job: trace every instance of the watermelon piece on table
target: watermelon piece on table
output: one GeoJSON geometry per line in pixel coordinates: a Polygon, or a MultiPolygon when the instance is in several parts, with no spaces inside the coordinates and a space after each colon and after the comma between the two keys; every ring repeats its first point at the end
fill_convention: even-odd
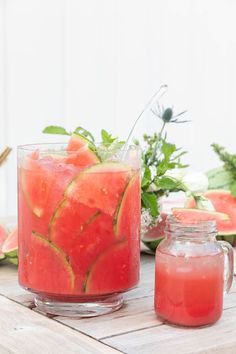
{"type": "Polygon", "coordinates": [[[91,208],[85,205],[72,200],[64,199],[56,211],[50,224],[50,231],[49,236],[53,243],[65,252],[71,264],[76,277],[76,285],[75,285],[77,292],[82,292],[85,277],[89,267],[99,255],[102,252],[110,245],[114,242],[115,238],[113,231],[113,220],[111,216],[103,213],[95,208],[91,208]]]}
{"type": "Polygon", "coordinates": [[[2,251],[6,258],[7,257],[9,261],[10,262],[16,265],[18,264],[18,229],[16,228],[9,234],[2,245],[2,251]]]}
{"type": "MultiPolygon", "coordinates": [[[[228,215],[228,220],[224,220],[218,221],[217,226],[218,230],[218,234],[223,236],[228,235],[232,235],[236,234],[236,197],[233,197],[229,191],[225,190],[208,190],[204,195],[204,197],[208,198],[212,203],[216,211],[220,213],[224,213],[228,215]]],[[[196,204],[194,199],[190,198],[186,203],[186,207],[196,208],[196,204]]]]}
{"type": "Polygon", "coordinates": [[[132,168],[128,165],[116,162],[104,162],[106,163],[101,163],[83,170],[78,174],[65,191],[65,197],[83,204],[91,208],[96,208],[103,212],[112,216],[114,213],[119,203],[127,185],[133,173],[132,168]]]}
{"type": "Polygon", "coordinates": [[[2,251],[2,246],[7,237],[7,233],[5,229],[1,224],[0,227],[0,260],[3,260],[5,257],[4,253],[2,251]]]}
{"type": "Polygon", "coordinates": [[[130,254],[130,250],[127,239],[122,241],[114,244],[99,256],[95,262],[94,262],[89,271],[87,277],[85,284],[85,292],[92,295],[106,294],[110,294],[116,292],[121,292],[133,287],[138,281],[139,274],[138,267],[136,268],[134,264],[129,260],[130,254]]]}
{"type": "Polygon", "coordinates": [[[72,294],[74,290],[74,286],[75,276],[70,264],[67,259],[67,257],[64,252],[51,242],[44,238],[45,237],[35,232],[31,234],[30,246],[28,252],[25,256],[20,258],[19,276],[21,285],[25,285],[34,291],[49,294],[72,294]]]}
{"type": "Polygon", "coordinates": [[[73,134],[70,139],[67,148],[67,156],[65,160],[66,163],[72,164],[80,168],[84,168],[98,163],[101,161],[95,152],[95,146],[85,138],[79,135],[75,134],[73,134]]]}
{"type": "Polygon", "coordinates": [[[142,240],[143,242],[150,250],[155,251],[158,245],[163,239],[165,236],[166,219],[168,215],[169,214],[165,213],[162,212],[160,216],[160,220],[157,224],[157,225],[152,228],[145,233],[146,234],[142,236],[142,240]]]}

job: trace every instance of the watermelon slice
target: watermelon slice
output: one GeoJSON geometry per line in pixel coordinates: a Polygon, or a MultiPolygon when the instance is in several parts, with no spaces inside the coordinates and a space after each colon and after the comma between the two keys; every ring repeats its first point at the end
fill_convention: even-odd
{"type": "Polygon", "coordinates": [[[17,265],[18,263],[18,230],[17,228],[11,232],[7,237],[4,242],[2,246],[2,251],[9,261],[10,262],[17,265]]]}
{"type": "Polygon", "coordinates": [[[140,174],[136,173],[131,179],[125,190],[122,200],[116,211],[116,218],[114,229],[115,233],[118,238],[128,238],[129,240],[134,239],[139,239],[140,229],[140,216],[141,210],[140,199],[141,201],[140,194],[140,174]]]}
{"type": "Polygon", "coordinates": [[[52,294],[72,294],[74,290],[74,283],[75,277],[70,264],[67,259],[66,254],[50,241],[46,240],[43,236],[33,231],[30,243],[30,247],[27,254],[23,257],[20,258],[20,266],[19,275],[20,283],[36,292],[52,294]]]}
{"type": "MultiPolygon", "coordinates": [[[[228,215],[228,220],[222,220],[218,222],[218,234],[223,236],[236,234],[236,198],[232,196],[230,192],[225,190],[210,190],[205,193],[204,196],[209,199],[212,203],[216,211],[220,213],[224,213],[228,215]]],[[[196,204],[193,198],[192,198],[187,201],[186,206],[192,208],[196,207],[196,204]]]]}
{"type": "Polygon", "coordinates": [[[43,217],[48,213],[52,213],[61,198],[66,187],[78,170],[73,165],[67,165],[60,160],[51,156],[45,156],[41,157],[35,153],[26,157],[19,172],[20,188],[23,192],[26,201],[33,214],[39,218],[43,217]]]}
{"type": "Polygon", "coordinates": [[[7,237],[7,233],[4,227],[0,225],[0,260],[3,260],[5,257],[4,253],[2,251],[2,246],[4,242],[7,237]]]}
{"type": "Polygon", "coordinates": [[[227,222],[229,219],[228,215],[223,213],[217,212],[198,209],[177,208],[173,208],[172,211],[173,216],[180,222],[184,224],[194,224],[199,222],[200,221],[206,221],[215,220],[217,225],[217,227],[222,222],[227,222]]]}
{"type": "Polygon", "coordinates": [[[85,138],[80,135],[74,134],[71,137],[67,147],[67,156],[65,160],[66,163],[69,163],[74,165],[80,168],[88,167],[89,166],[99,163],[100,161],[99,157],[96,155],[95,151],[96,149],[94,145],[85,138]]]}
{"type": "Polygon", "coordinates": [[[147,231],[145,235],[143,235],[142,240],[143,242],[150,250],[155,251],[158,245],[163,239],[165,234],[166,220],[166,219],[168,215],[167,213],[161,213],[161,217],[160,220],[156,226],[147,231]]]}
{"type": "Polygon", "coordinates": [[[131,288],[137,284],[139,276],[138,265],[136,267],[129,259],[130,255],[130,251],[127,240],[124,240],[115,244],[114,244],[99,256],[92,266],[88,274],[87,279],[85,283],[85,292],[91,295],[108,294],[116,292],[122,292],[131,288]]]}
{"type": "Polygon", "coordinates": [[[101,163],[81,171],[69,185],[65,192],[65,197],[71,200],[74,200],[91,208],[96,208],[103,212],[112,216],[114,213],[118,205],[126,187],[132,175],[132,168],[128,165],[116,162],[107,162],[105,163],[101,163]]]}
{"type": "Polygon", "coordinates": [[[76,285],[75,285],[77,292],[82,292],[84,280],[89,267],[95,260],[98,256],[103,251],[114,242],[115,237],[113,233],[113,220],[111,216],[103,213],[95,208],[91,208],[74,200],[64,199],[56,211],[51,222],[49,236],[51,241],[66,253],[69,259],[76,277],[76,285]]]}

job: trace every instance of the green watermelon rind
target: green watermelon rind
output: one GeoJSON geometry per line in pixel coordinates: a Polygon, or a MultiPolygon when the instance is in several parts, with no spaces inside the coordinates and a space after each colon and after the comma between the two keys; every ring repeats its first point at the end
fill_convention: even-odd
{"type": "MultiPolygon", "coordinates": [[[[60,218],[60,215],[63,210],[67,207],[67,203],[70,201],[68,199],[64,197],[59,203],[53,214],[49,223],[49,240],[53,240],[55,238],[54,234],[54,230],[55,224],[58,218],[60,218]]],[[[82,226],[84,231],[86,227],[90,225],[101,213],[100,211],[96,211],[95,213],[90,216],[82,226]]]]}
{"type": "Polygon", "coordinates": [[[148,240],[142,239],[142,241],[145,245],[145,246],[149,248],[150,250],[155,251],[157,247],[164,238],[166,236],[161,236],[157,239],[148,240]]]}
{"type": "Polygon", "coordinates": [[[5,254],[0,251],[0,261],[4,260],[6,258],[5,254]]]}
{"type": "Polygon", "coordinates": [[[9,258],[17,258],[18,254],[18,248],[14,248],[16,249],[12,249],[11,251],[3,252],[6,257],[9,258]]]}
{"type": "Polygon", "coordinates": [[[20,169],[19,176],[19,180],[21,185],[21,189],[23,193],[24,197],[25,200],[28,207],[36,217],[40,218],[42,217],[44,212],[42,208],[38,208],[38,207],[33,205],[32,201],[30,199],[29,194],[27,190],[27,182],[26,184],[24,175],[25,171],[22,169],[20,169]]]}
{"type": "Polygon", "coordinates": [[[17,258],[18,256],[18,250],[17,233],[17,229],[15,229],[9,234],[3,243],[1,249],[2,253],[4,254],[6,258],[17,258]],[[9,239],[11,243],[13,239],[15,241],[14,244],[16,245],[9,247],[9,239]]]}
{"type": "Polygon", "coordinates": [[[104,257],[111,252],[114,248],[122,246],[128,242],[127,239],[123,239],[118,242],[113,244],[106,249],[101,253],[98,256],[94,261],[89,268],[85,277],[84,283],[82,288],[84,293],[89,293],[89,287],[91,280],[92,274],[93,276],[93,271],[96,267],[100,260],[104,259],[104,257]]]}
{"type": "Polygon", "coordinates": [[[130,172],[130,175],[127,182],[127,185],[133,172],[133,170],[131,166],[127,164],[118,162],[109,161],[107,162],[103,162],[89,167],[84,169],[75,176],[68,185],[64,193],[64,197],[67,198],[71,198],[71,196],[79,201],[80,201],[78,197],[78,199],[74,197],[76,195],[75,191],[76,191],[78,181],[83,178],[87,175],[88,177],[92,175],[93,177],[96,176],[96,173],[101,173],[105,174],[107,173],[126,172],[130,172]]]}
{"type": "Polygon", "coordinates": [[[8,262],[15,265],[18,265],[18,257],[15,257],[11,258],[7,258],[8,262]]]}
{"type": "Polygon", "coordinates": [[[70,276],[70,282],[71,288],[73,291],[75,284],[75,275],[74,273],[71,265],[66,254],[56,245],[50,240],[47,239],[42,235],[34,231],[31,234],[45,244],[46,246],[51,248],[58,256],[64,264],[68,272],[69,278],[70,276]]]}
{"type": "Polygon", "coordinates": [[[137,178],[139,178],[139,172],[138,172],[134,174],[128,182],[125,188],[124,192],[121,196],[121,200],[120,203],[119,203],[114,215],[113,227],[114,233],[116,237],[119,235],[119,226],[120,220],[122,220],[123,215],[126,215],[126,211],[124,214],[125,206],[125,198],[127,194],[128,194],[130,189],[136,181],[137,178]]]}

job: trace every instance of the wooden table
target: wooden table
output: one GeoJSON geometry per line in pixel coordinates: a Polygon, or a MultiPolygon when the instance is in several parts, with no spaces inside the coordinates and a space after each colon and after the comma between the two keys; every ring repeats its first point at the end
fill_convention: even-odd
{"type": "Polygon", "coordinates": [[[192,329],[179,328],[165,324],[155,317],[153,305],[154,257],[150,255],[142,255],[141,282],[140,286],[125,295],[126,303],[122,309],[109,315],[87,319],[75,319],[60,317],[49,318],[38,312],[34,307],[31,294],[26,292],[17,285],[17,267],[0,264],[0,307],[1,311],[0,322],[0,354],[10,353],[31,354],[45,354],[96,353],[123,353],[148,354],[155,353],[159,354],[212,353],[217,354],[221,353],[236,354],[236,284],[235,280],[230,294],[225,297],[223,317],[214,325],[206,328],[192,329]]]}

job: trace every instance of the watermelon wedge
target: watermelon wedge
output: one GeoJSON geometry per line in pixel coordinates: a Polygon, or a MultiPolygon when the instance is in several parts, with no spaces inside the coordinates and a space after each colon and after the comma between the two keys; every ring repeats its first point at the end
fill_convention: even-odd
{"type": "Polygon", "coordinates": [[[35,153],[26,157],[19,171],[19,175],[20,189],[22,189],[24,197],[29,208],[36,217],[41,218],[48,214],[52,213],[61,198],[66,187],[77,172],[79,170],[71,165],[67,165],[59,159],[48,156],[41,157],[35,153]]]}
{"type": "MultiPolygon", "coordinates": [[[[217,225],[218,229],[218,234],[222,236],[232,235],[236,234],[236,198],[232,196],[230,192],[226,190],[209,190],[203,195],[211,201],[215,209],[219,213],[224,213],[228,215],[228,220],[219,220],[217,225]]],[[[186,202],[186,207],[195,208],[196,204],[193,198],[191,198],[186,202]]]]}
{"type": "Polygon", "coordinates": [[[143,235],[142,240],[143,242],[150,250],[155,251],[158,245],[163,239],[165,235],[166,219],[168,215],[167,213],[161,213],[161,217],[160,220],[157,225],[148,231],[147,231],[145,235],[143,235]]]}
{"type": "Polygon", "coordinates": [[[43,236],[33,231],[30,243],[30,247],[27,254],[19,260],[23,263],[20,263],[20,281],[23,287],[26,283],[26,287],[31,289],[36,292],[51,294],[72,294],[74,290],[74,284],[75,278],[74,273],[68,260],[66,254],[50,241],[49,241],[43,236]]]}
{"type": "Polygon", "coordinates": [[[96,208],[103,212],[112,216],[114,213],[119,203],[127,185],[133,173],[131,167],[128,165],[116,162],[107,162],[105,163],[101,163],[83,170],[78,174],[65,191],[65,196],[67,199],[74,200],[91,208],[96,208]]]}
{"type": "Polygon", "coordinates": [[[84,168],[98,163],[101,161],[95,152],[96,149],[94,145],[85,138],[80,135],[76,134],[73,134],[70,139],[67,148],[67,156],[65,160],[66,163],[72,164],[80,168],[84,168]]]}
{"type": "Polygon", "coordinates": [[[8,260],[9,262],[14,264],[17,265],[18,263],[18,230],[17,228],[11,232],[7,237],[2,245],[2,252],[8,260]]]}
{"type": "Polygon", "coordinates": [[[217,212],[198,209],[192,208],[194,209],[186,208],[172,208],[172,213],[175,219],[184,224],[194,224],[199,222],[200,221],[206,221],[215,220],[217,225],[217,227],[222,222],[227,222],[229,219],[228,215],[223,213],[217,212]]]}
{"type": "Polygon", "coordinates": [[[83,285],[86,274],[90,266],[98,256],[103,251],[114,242],[115,237],[113,233],[113,220],[111,216],[102,212],[95,208],[91,208],[74,200],[64,199],[56,211],[50,224],[50,231],[49,236],[51,241],[66,253],[75,274],[75,286],[77,293],[83,292],[83,285]]]}
{"type": "Polygon", "coordinates": [[[89,271],[87,277],[85,284],[85,292],[91,295],[108,294],[128,290],[128,288],[132,288],[138,281],[138,276],[139,272],[129,260],[129,252],[130,252],[127,239],[122,241],[114,244],[99,256],[95,262],[94,262],[89,271]]]}
{"type": "Polygon", "coordinates": [[[4,253],[2,251],[2,246],[4,242],[7,237],[7,233],[5,229],[1,224],[0,226],[0,260],[3,260],[5,257],[4,253]]]}
{"type": "Polygon", "coordinates": [[[114,224],[114,231],[117,237],[121,239],[127,237],[129,240],[134,239],[139,239],[140,227],[137,227],[137,225],[140,225],[140,215],[141,211],[140,198],[140,174],[136,173],[131,179],[126,188],[120,204],[117,209],[114,224]]]}

